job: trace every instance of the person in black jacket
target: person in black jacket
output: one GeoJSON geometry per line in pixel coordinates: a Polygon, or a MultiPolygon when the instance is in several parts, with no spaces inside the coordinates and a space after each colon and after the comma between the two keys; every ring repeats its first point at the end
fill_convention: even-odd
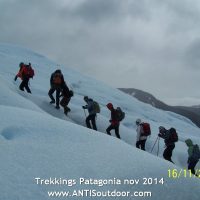
{"type": "Polygon", "coordinates": [[[91,129],[92,129],[93,126],[94,131],[95,130],[97,130],[96,123],[96,113],[94,107],[94,103],[93,99],[89,98],[87,97],[89,96],[84,96],[84,101],[88,104],[84,106],[82,106],[83,109],[87,109],[89,114],[86,118],[86,126],[91,129]],[[91,127],[90,121],[92,124],[92,125],[91,127]]]}
{"type": "Polygon", "coordinates": [[[61,87],[64,83],[64,78],[62,73],[60,69],[58,69],[53,73],[51,74],[50,83],[50,89],[48,93],[48,94],[50,98],[51,99],[50,104],[52,104],[56,103],[56,107],[57,109],[61,108],[59,106],[61,87]],[[53,94],[56,90],[56,100],[55,102],[55,97],[54,99],[53,94]]]}
{"type": "Polygon", "coordinates": [[[175,142],[171,140],[171,136],[172,132],[173,131],[176,129],[172,128],[168,130],[167,130],[162,126],[159,127],[159,132],[158,136],[164,139],[164,140],[166,147],[163,153],[163,155],[164,159],[165,159],[173,163],[174,163],[171,158],[172,157],[172,153],[175,147],[175,142]]]}
{"type": "Polygon", "coordinates": [[[70,91],[66,83],[64,82],[62,86],[61,87],[62,92],[61,96],[62,98],[60,102],[60,104],[64,109],[64,113],[67,115],[71,110],[68,106],[69,103],[71,99],[72,95],[73,97],[73,92],[71,89],[70,91]]]}

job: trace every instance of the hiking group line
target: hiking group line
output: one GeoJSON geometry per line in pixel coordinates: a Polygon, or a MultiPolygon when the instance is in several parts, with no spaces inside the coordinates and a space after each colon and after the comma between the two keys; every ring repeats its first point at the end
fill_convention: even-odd
{"type": "MultiPolygon", "coordinates": [[[[50,88],[48,94],[51,100],[49,104],[56,104],[55,108],[60,110],[60,104],[64,110],[64,114],[67,115],[71,110],[68,106],[71,99],[74,95],[73,91],[69,89],[64,79],[64,77],[60,69],[56,69],[51,75],[50,80],[50,88]],[[53,95],[56,91],[56,100],[53,95]],[[60,100],[61,96],[63,98],[60,100]]],[[[156,145],[158,145],[157,152],[157,157],[159,153],[159,144],[160,138],[164,139],[165,145],[165,149],[163,153],[163,158],[168,161],[174,163],[171,158],[173,151],[175,148],[175,143],[178,142],[178,134],[175,128],[171,127],[168,131],[165,127],[161,126],[158,128],[159,132],[158,135],[152,148],[150,152],[152,152],[156,145]]],[[[86,119],[85,121],[87,128],[93,129],[97,131],[96,121],[97,115],[101,111],[99,103],[95,101],[87,96],[84,96],[83,100],[86,102],[86,106],[82,106],[86,119]],[[88,117],[86,114],[85,109],[89,110],[88,111],[88,117]]],[[[106,128],[106,133],[111,136],[111,130],[114,130],[117,138],[121,139],[119,131],[120,122],[125,118],[125,114],[120,107],[115,108],[111,102],[106,105],[111,114],[110,121],[109,119],[110,125],[106,128]]],[[[18,77],[21,78],[22,81],[18,88],[24,92],[24,88],[28,93],[32,93],[29,87],[29,80],[34,77],[35,73],[30,62],[28,65],[21,62],[19,65],[19,70],[14,79],[16,81],[18,77]]],[[[146,122],[142,122],[142,119],[137,119],[135,123],[136,123],[136,147],[144,151],[145,151],[145,145],[148,138],[151,134],[150,124],[146,122]]],[[[200,159],[200,150],[198,145],[193,143],[191,139],[188,139],[184,141],[188,147],[188,170],[190,170],[192,174],[197,175],[195,171],[195,167],[200,159]]]]}

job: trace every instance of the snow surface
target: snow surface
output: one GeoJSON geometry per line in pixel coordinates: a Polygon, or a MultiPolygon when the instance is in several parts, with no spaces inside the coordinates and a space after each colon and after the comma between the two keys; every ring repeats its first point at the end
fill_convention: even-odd
{"type": "MultiPolygon", "coordinates": [[[[172,199],[199,199],[200,192],[199,188],[200,182],[198,178],[188,177],[181,173],[179,178],[168,178],[168,170],[176,169],[180,172],[187,168],[187,148],[183,140],[190,138],[196,143],[200,144],[200,130],[188,119],[174,113],[162,111],[125,94],[120,91],[92,78],[64,66],[59,65],[40,55],[22,47],[6,44],[0,44],[0,92],[0,112],[1,116],[0,125],[0,171],[1,175],[0,182],[0,200],[33,200],[60,199],[47,196],[49,191],[72,191],[80,189],[94,189],[100,191],[114,190],[125,191],[152,191],[152,197],[142,197],[146,199],[160,200],[161,196],[163,200],[172,199]],[[71,111],[67,118],[63,113],[63,109],[57,110],[49,103],[48,91],[50,74],[57,68],[61,69],[68,84],[75,94],[69,105],[71,111]],[[164,143],[161,138],[160,143],[159,153],[157,157],[157,144],[151,154],[150,151],[157,137],[158,129],[161,125],[167,128],[175,127],[179,134],[179,141],[176,145],[172,158],[176,164],[165,161],[161,156],[164,149],[164,143]],[[126,112],[126,117],[120,126],[120,133],[122,140],[117,139],[113,132],[112,137],[107,135],[105,131],[109,124],[110,113],[105,105],[111,101],[115,107],[119,106],[126,112]],[[87,95],[100,103],[101,111],[97,118],[97,124],[98,132],[85,128],[85,116],[82,107],[85,103],[82,98],[87,95]],[[35,70],[35,77],[30,82],[32,95],[18,90],[20,80],[14,81],[14,77],[18,69],[18,64],[22,62],[31,62],[35,70]],[[147,141],[147,151],[143,152],[135,147],[136,138],[135,121],[138,117],[150,123],[152,128],[152,135],[147,141]],[[136,185],[124,184],[111,184],[101,187],[97,185],[81,185],[77,182],[81,177],[98,179],[118,179],[122,181],[126,179],[140,179],[140,184],[136,185]],[[71,187],[64,185],[42,185],[36,184],[36,177],[44,179],[54,178],[75,179],[77,183],[71,187]],[[145,177],[164,179],[164,184],[143,185],[141,180],[145,177]]],[[[75,197],[71,197],[67,199],[141,199],[141,197],[75,197]]],[[[195,169],[200,169],[199,162],[195,169]]],[[[63,199],[68,197],[59,197],[63,199]]]]}

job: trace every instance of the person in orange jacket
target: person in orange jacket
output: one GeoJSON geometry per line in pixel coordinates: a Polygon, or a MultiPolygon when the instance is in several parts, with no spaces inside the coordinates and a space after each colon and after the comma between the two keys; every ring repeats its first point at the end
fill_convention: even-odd
{"type": "Polygon", "coordinates": [[[62,89],[62,85],[64,85],[64,77],[60,69],[57,69],[56,71],[51,74],[50,81],[50,89],[48,93],[48,94],[50,98],[51,99],[50,104],[55,104],[56,102],[56,107],[54,108],[59,109],[60,109],[60,93],[62,89]],[[56,101],[55,99],[53,95],[53,94],[56,90],[56,101]]]}

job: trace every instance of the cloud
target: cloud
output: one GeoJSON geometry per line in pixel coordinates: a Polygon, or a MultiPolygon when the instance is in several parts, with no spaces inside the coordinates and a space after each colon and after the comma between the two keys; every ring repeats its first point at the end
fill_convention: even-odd
{"type": "Polygon", "coordinates": [[[185,52],[184,59],[185,64],[184,62],[184,64],[186,67],[191,69],[192,70],[200,70],[200,38],[196,40],[190,44],[189,45],[185,52]]]}
{"type": "Polygon", "coordinates": [[[109,20],[109,18],[119,17],[117,16],[120,15],[120,5],[121,5],[120,1],[112,0],[106,1],[108,0],[96,0],[92,1],[90,0],[86,0],[81,4],[74,10],[72,12],[73,16],[77,17],[77,16],[84,20],[88,22],[97,23],[100,21],[104,21],[109,20]]]}
{"type": "Polygon", "coordinates": [[[199,33],[200,3],[196,0],[168,0],[164,1],[156,0],[128,0],[124,1],[116,0],[60,0],[56,1],[52,0],[37,0],[33,1],[21,0],[2,0],[0,3],[0,20],[1,28],[0,37],[2,42],[16,43],[25,46],[45,55],[67,66],[72,67],[106,82],[111,85],[117,87],[134,87],[145,90],[161,98],[180,98],[192,96],[195,92],[200,97],[198,90],[199,73],[200,44],[199,33]]]}

